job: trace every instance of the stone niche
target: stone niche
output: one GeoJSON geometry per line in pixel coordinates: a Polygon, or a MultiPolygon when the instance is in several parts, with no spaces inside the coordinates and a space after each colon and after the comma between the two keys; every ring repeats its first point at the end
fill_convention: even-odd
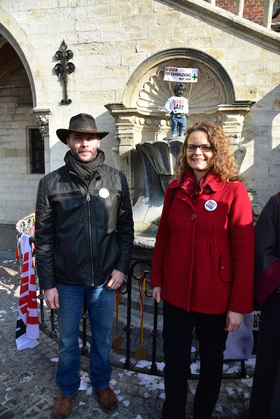
{"type": "Polygon", "coordinates": [[[123,98],[123,103],[116,103],[105,105],[115,119],[116,129],[116,138],[118,142],[121,170],[126,174],[133,201],[136,232],[139,236],[154,236],[159,216],[161,212],[166,184],[171,180],[173,168],[180,146],[172,144],[170,140],[170,122],[169,117],[164,108],[166,100],[173,95],[175,82],[164,82],[164,75],[165,67],[198,68],[198,83],[186,83],[185,97],[189,100],[189,116],[187,122],[188,127],[197,120],[206,119],[222,126],[229,137],[240,167],[245,156],[246,148],[242,146],[242,134],[244,117],[254,103],[250,101],[236,101],[234,90],[230,77],[222,66],[210,56],[200,51],[186,48],[179,48],[162,51],[152,56],[143,62],[134,72],[127,83],[123,98]]]}

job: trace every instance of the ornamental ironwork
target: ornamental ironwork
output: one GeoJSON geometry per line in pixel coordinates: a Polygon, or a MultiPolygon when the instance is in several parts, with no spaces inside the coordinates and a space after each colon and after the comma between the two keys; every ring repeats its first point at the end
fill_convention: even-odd
{"type": "Polygon", "coordinates": [[[68,105],[72,103],[72,99],[68,98],[67,86],[68,78],[68,74],[74,73],[75,69],[75,65],[71,62],[68,61],[73,58],[74,54],[71,50],[67,50],[67,45],[64,40],[61,44],[60,50],[58,50],[55,54],[55,58],[61,63],[56,64],[54,68],[55,71],[60,80],[61,80],[63,84],[63,88],[64,98],[59,102],[63,105],[68,105]]]}

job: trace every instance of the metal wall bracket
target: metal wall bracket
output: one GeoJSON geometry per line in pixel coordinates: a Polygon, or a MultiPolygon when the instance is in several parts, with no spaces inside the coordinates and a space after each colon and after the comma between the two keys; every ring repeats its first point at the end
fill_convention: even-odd
{"type": "Polygon", "coordinates": [[[72,103],[72,100],[68,98],[67,85],[67,81],[68,74],[74,73],[75,69],[75,65],[71,62],[68,61],[73,58],[74,54],[71,50],[67,50],[67,45],[64,40],[61,44],[60,50],[58,50],[55,54],[55,58],[61,63],[56,64],[54,68],[55,71],[58,77],[62,80],[63,86],[64,98],[59,102],[63,105],[68,105],[72,103]]]}

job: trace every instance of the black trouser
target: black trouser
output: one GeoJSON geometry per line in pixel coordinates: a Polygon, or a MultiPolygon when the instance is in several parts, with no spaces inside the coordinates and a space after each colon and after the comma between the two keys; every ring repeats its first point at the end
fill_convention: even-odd
{"type": "Polygon", "coordinates": [[[249,412],[249,419],[280,419],[280,293],[274,292],[269,298],[264,305],[261,312],[260,330],[258,336],[258,342],[256,358],[256,363],[249,412]]]}
{"type": "Polygon", "coordinates": [[[223,355],[227,334],[224,330],[226,319],[226,314],[218,315],[207,314],[191,312],[187,312],[164,301],[163,310],[164,322],[163,331],[165,364],[164,377],[166,397],[163,408],[163,419],[185,419],[185,409],[188,389],[187,382],[190,365],[190,358],[193,328],[196,327],[197,335],[199,342],[200,368],[200,376],[196,391],[194,402],[194,419],[209,419],[214,408],[219,394],[223,370],[223,355]]]}

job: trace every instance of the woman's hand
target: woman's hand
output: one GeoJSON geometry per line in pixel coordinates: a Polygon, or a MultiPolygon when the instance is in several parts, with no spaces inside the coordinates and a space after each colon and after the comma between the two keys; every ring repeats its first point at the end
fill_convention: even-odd
{"type": "Polygon", "coordinates": [[[238,313],[228,310],[226,317],[226,326],[224,330],[228,332],[232,331],[236,331],[239,327],[242,322],[243,322],[244,318],[244,314],[240,313],[238,313]]]}
{"type": "Polygon", "coordinates": [[[156,303],[160,303],[162,299],[161,297],[161,293],[162,287],[160,286],[156,286],[158,287],[153,287],[153,291],[152,294],[153,298],[158,302],[156,303]]]}

